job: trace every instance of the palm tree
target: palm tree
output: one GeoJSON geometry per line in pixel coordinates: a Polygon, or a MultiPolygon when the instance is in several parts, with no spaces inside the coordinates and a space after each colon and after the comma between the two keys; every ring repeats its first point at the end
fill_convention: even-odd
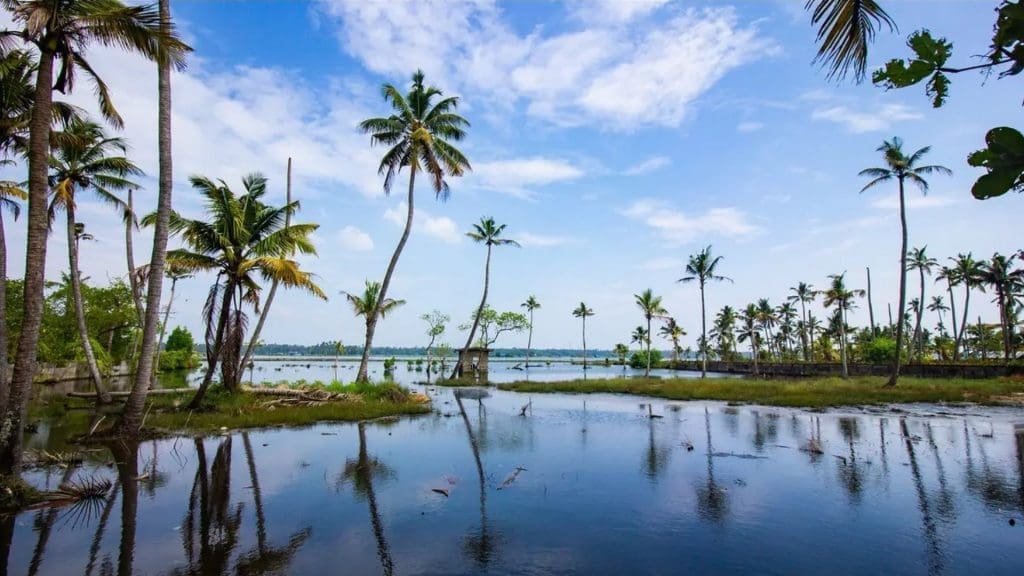
{"type": "Polygon", "coordinates": [[[803,327],[800,331],[800,336],[803,355],[805,361],[810,361],[810,355],[808,345],[808,335],[806,330],[807,324],[807,316],[806,305],[814,301],[816,294],[812,285],[801,281],[797,286],[789,288],[793,294],[788,297],[789,302],[799,302],[801,306],[801,319],[803,322],[803,327]]]}
{"type": "MultiPolygon", "coordinates": [[[[902,318],[906,305],[906,282],[908,238],[904,184],[908,180],[919,188],[923,194],[927,194],[929,184],[922,176],[935,173],[947,175],[953,174],[948,168],[940,165],[920,165],[921,160],[931,149],[928,145],[907,156],[902,149],[903,142],[899,137],[895,137],[890,141],[886,141],[876,149],[882,152],[886,167],[867,168],[858,174],[873,179],[860,190],[863,192],[881,183],[896,180],[898,184],[898,200],[902,237],[900,259],[899,303],[897,313],[897,318],[902,318]]],[[[887,386],[895,386],[899,378],[901,359],[897,352],[887,386]]],[[[903,330],[902,323],[898,323],[896,333],[897,348],[902,345],[903,330]]]]}
{"type": "Polygon", "coordinates": [[[664,325],[660,328],[659,333],[662,337],[672,342],[673,350],[673,368],[676,367],[679,361],[679,353],[681,349],[679,343],[681,337],[687,334],[674,318],[668,317],[664,325]]]}
{"type": "Polygon", "coordinates": [[[815,362],[814,345],[815,340],[814,336],[816,331],[820,331],[822,327],[821,322],[813,314],[809,314],[807,324],[807,329],[810,341],[810,358],[811,362],[815,362]]]}
{"type": "Polygon", "coordinates": [[[917,308],[917,312],[914,331],[914,340],[916,344],[918,361],[923,356],[923,341],[922,337],[921,324],[923,313],[923,303],[926,301],[925,296],[925,275],[931,275],[932,271],[938,264],[936,260],[928,256],[926,252],[927,246],[911,249],[909,258],[908,270],[918,270],[920,279],[920,288],[919,303],[922,303],[917,308]]]}
{"type": "MultiPolygon", "coordinates": [[[[157,341],[160,307],[165,273],[167,245],[170,229],[170,215],[172,211],[173,179],[171,113],[171,69],[177,52],[180,58],[178,64],[183,65],[183,52],[192,50],[179,42],[175,44],[165,40],[158,43],[157,67],[158,91],[158,197],[146,295],[146,304],[138,362],[140,366],[136,371],[131,391],[121,416],[115,427],[115,433],[121,436],[134,436],[141,426],[147,391],[154,381],[161,342],[157,341]]],[[[170,0],[159,0],[159,17],[158,30],[164,39],[174,39],[174,26],[170,13],[170,0]]]]}
{"type": "Polygon", "coordinates": [[[707,351],[706,326],[705,287],[708,282],[717,281],[732,281],[731,279],[716,274],[716,270],[723,256],[712,257],[710,244],[696,254],[691,255],[685,269],[686,276],[676,281],[686,283],[697,281],[700,290],[701,300],[701,338],[702,342],[701,351],[702,360],[701,371],[701,377],[706,378],[707,351]]]}
{"type": "Polygon", "coordinates": [[[957,282],[957,274],[955,268],[947,266],[941,266],[936,277],[936,281],[945,280],[949,297],[949,307],[952,326],[952,334],[954,341],[954,361],[959,359],[958,347],[956,343],[956,339],[958,334],[957,325],[957,318],[954,293],[953,292],[953,287],[957,282]]]}
{"type": "MultiPolygon", "coordinates": [[[[960,349],[963,342],[963,337],[967,327],[971,292],[975,289],[984,290],[984,285],[980,280],[982,273],[982,263],[974,259],[971,252],[965,254],[961,253],[952,259],[953,265],[947,272],[945,268],[942,272],[950,286],[964,284],[964,303],[959,331],[954,328],[955,333],[954,346],[954,360],[958,361],[960,357],[960,349]]],[[[952,291],[950,287],[951,301],[952,305],[952,291]]]]}
{"type": "MultiPolygon", "coordinates": [[[[446,97],[434,103],[435,98],[443,95],[439,88],[424,85],[424,74],[419,70],[413,75],[411,89],[405,96],[391,84],[383,84],[382,97],[394,110],[390,116],[367,119],[358,126],[371,137],[371,144],[390,147],[379,164],[379,174],[384,175],[384,191],[389,194],[397,176],[403,168],[408,168],[409,176],[406,204],[407,214],[404,230],[387,268],[382,284],[380,298],[385,299],[399,258],[411,232],[414,212],[414,189],[416,173],[423,170],[430,178],[432,187],[437,198],[444,200],[449,196],[449,186],[444,178],[461,176],[471,168],[469,161],[451,142],[463,140],[469,122],[455,112],[459,101],[458,97],[446,97]]],[[[369,357],[376,324],[371,322],[368,327],[357,379],[366,382],[369,357]]]]}
{"type": "Polygon", "coordinates": [[[379,318],[383,319],[394,310],[404,305],[407,301],[398,299],[387,298],[380,300],[381,284],[375,281],[366,280],[362,294],[341,292],[346,298],[356,316],[365,318],[367,324],[379,318]]]}
{"type": "Polygon", "coordinates": [[[938,323],[938,331],[941,335],[945,333],[945,327],[943,317],[943,313],[950,310],[949,306],[946,305],[942,296],[940,295],[932,296],[931,300],[927,307],[928,310],[937,314],[939,318],[938,323]]]}
{"type": "Polygon", "coordinates": [[[204,220],[187,219],[173,211],[170,216],[170,231],[180,235],[189,248],[169,251],[168,260],[189,272],[206,271],[215,273],[215,281],[210,290],[203,311],[206,333],[207,371],[190,405],[193,409],[199,406],[211,382],[218,363],[222,364],[222,385],[229,390],[237,390],[242,367],[240,363],[246,320],[243,306],[247,304],[258,310],[261,288],[256,275],[270,281],[277,279],[287,288],[300,288],[324,300],[327,296],[315,283],[311,274],[301,269],[298,263],[288,258],[294,253],[317,254],[310,237],[319,226],[315,224],[293,224],[284,228],[285,215],[299,210],[298,201],[278,207],[263,203],[267,180],[261,174],[251,174],[242,179],[245,193],[236,195],[223,180],[216,182],[198,175],[191,178],[192,187],[205,198],[208,215],[204,220]]]}
{"type": "Polygon", "coordinates": [[[165,308],[163,320],[160,325],[159,337],[156,346],[158,352],[154,357],[154,367],[150,387],[156,382],[156,375],[159,356],[159,352],[162,348],[165,339],[165,335],[174,301],[176,286],[178,281],[192,277],[192,273],[188,270],[172,262],[167,264],[165,268],[165,275],[171,280],[171,284],[168,302],[165,308]]]}
{"type": "Polygon", "coordinates": [[[774,328],[777,321],[777,317],[775,309],[765,297],[758,300],[756,307],[758,323],[762,330],[769,354],[774,354],[775,343],[774,328]]]}
{"type": "Polygon", "coordinates": [[[750,342],[751,355],[753,363],[753,375],[758,376],[758,359],[760,348],[760,336],[758,324],[759,313],[757,307],[753,304],[748,304],[741,314],[739,318],[741,322],[740,330],[737,336],[740,342],[746,341],[750,342]]]}
{"type": "Polygon", "coordinates": [[[648,333],[646,329],[642,326],[637,326],[631,334],[631,343],[635,343],[639,345],[641,352],[643,351],[643,348],[648,338],[648,333]]]}
{"type": "Polygon", "coordinates": [[[647,289],[640,294],[634,294],[635,302],[642,312],[647,324],[646,328],[647,338],[647,354],[645,370],[645,377],[649,377],[651,365],[651,322],[654,317],[660,317],[668,313],[662,305],[662,298],[659,296],[654,296],[651,289],[647,289]]]}
{"type": "Polygon", "coordinates": [[[541,304],[534,295],[530,295],[525,302],[520,305],[527,310],[529,314],[529,330],[528,343],[526,357],[526,368],[529,368],[530,355],[532,346],[532,334],[534,326],[534,310],[541,308],[541,304]]]}
{"type": "MultiPolygon", "coordinates": [[[[847,311],[855,307],[853,301],[854,297],[861,297],[865,296],[865,291],[858,289],[848,289],[845,284],[845,272],[841,274],[828,276],[831,281],[829,288],[823,292],[823,304],[826,308],[834,306],[839,329],[840,350],[842,365],[842,377],[847,379],[849,375],[847,355],[846,320],[847,311]]],[[[897,347],[897,355],[899,352],[899,347],[897,347]]]]}
{"type": "Polygon", "coordinates": [[[189,48],[177,38],[171,26],[161,26],[159,11],[153,6],[126,6],[118,0],[66,0],[56,3],[49,0],[5,0],[4,6],[20,30],[5,31],[0,39],[5,44],[16,36],[34,47],[38,54],[34,97],[29,128],[28,161],[29,178],[23,322],[11,385],[11,397],[3,420],[5,429],[14,431],[0,438],[0,471],[13,474],[20,465],[23,417],[30,387],[35,373],[45,285],[46,247],[49,228],[48,207],[48,181],[51,121],[53,116],[53,89],[65,93],[73,90],[77,70],[83,73],[93,81],[101,114],[118,129],[123,124],[106,85],[89,64],[85,56],[88,47],[95,44],[119,48],[181,68],[189,48]],[[58,61],[61,65],[55,79],[53,70],[58,61]]]}
{"type": "Polygon", "coordinates": [[[807,0],[804,8],[812,13],[812,24],[818,25],[817,40],[820,45],[815,60],[828,69],[828,77],[842,79],[851,71],[858,82],[862,81],[866,73],[868,56],[868,46],[873,40],[877,30],[886,25],[891,32],[895,30],[896,24],[875,0],[807,0]]]}
{"type": "MultiPolygon", "coordinates": [[[[500,237],[506,228],[505,224],[498,225],[492,217],[483,217],[479,223],[473,224],[473,229],[465,235],[478,243],[484,243],[488,249],[485,264],[485,279],[483,293],[470,330],[463,352],[463,357],[471,346],[482,315],[486,306],[489,287],[491,255],[493,247],[506,245],[520,247],[519,243],[513,240],[500,237]]],[[[455,371],[461,373],[462,366],[460,362],[455,371]]]]}
{"type": "Polygon", "coordinates": [[[613,352],[616,356],[623,367],[624,371],[626,367],[626,358],[629,353],[629,347],[622,343],[617,343],[614,347],[613,352]]]}
{"type": "Polygon", "coordinates": [[[1006,256],[996,253],[990,260],[982,264],[982,271],[979,281],[992,287],[996,295],[995,299],[999,312],[1001,333],[1004,353],[1004,362],[1010,362],[1013,348],[1014,328],[1013,314],[1014,298],[1024,287],[1024,269],[1014,269],[1016,255],[1006,256]]]}
{"type": "Polygon", "coordinates": [[[718,343],[719,356],[723,359],[730,358],[735,349],[735,325],[737,317],[735,311],[732,307],[727,305],[722,308],[716,316],[712,331],[712,337],[716,339],[718,343]]]}
{"type": "Polygon", "coordinates": [[[796,311],[791,302],[786,302],[777,307],[776,312],[776,316],[779,321],[779,338],[780,346],[788,353],[793,339],[794,325],[797,315],[796,311]]]}
{"type": "Polygon", "coordinates": [[[580,304],[572,313],[574,317],[581,318],[582,322],[583,361],[583,367],[584,371],[587,370],[587,360],[586,337],[586,318],[594,315],[595,314],[594,310],[588,307],[585,302],[581,302],[580,304]]]}
{"type": "Polygon", "coordinates": [[[81,192],[91,191],[102,201],[121,211],[126,211],[126,204],[113,192],[136,186],[127,177],[141,175],[142,171],[125,156],[127,145],[120,137],[108,137],[99,124],[84,120],[75,120],[67,128],[65,136],[55,147],[51,161],[50,181],[52,192],[50,210],[51,220],[59,210],[65,211],[71,290],[75,316],[82,348],[97,397],[97,402],[109,402],[109,397],[104,390],[103,380],[88,333],[82,296],[76,213],[77,198],[81,192]]]}

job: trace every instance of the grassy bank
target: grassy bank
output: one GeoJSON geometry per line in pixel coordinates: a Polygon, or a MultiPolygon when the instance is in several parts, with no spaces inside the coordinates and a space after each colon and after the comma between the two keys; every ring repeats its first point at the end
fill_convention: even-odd
{"type": "Polygon", "coordinates": [[[531,393],[624,393],[680,400],[716,400],[780,406],[816,407],[911,403],[968,402],[989,405],[1011,404],[1020,405],[1024,402],[1024,379],[1005,378],[989,379],[937,379],[901,378],[899,385],[893,388],[884,388],[885,377],[858,377],[845,380],[837,378],[782,379],[760,380],[738,378],[680,379],[653,379],[633,378],[595,379],[553,382],[533,382],[521,381],[498,385],[499,389],[531,393]]]}

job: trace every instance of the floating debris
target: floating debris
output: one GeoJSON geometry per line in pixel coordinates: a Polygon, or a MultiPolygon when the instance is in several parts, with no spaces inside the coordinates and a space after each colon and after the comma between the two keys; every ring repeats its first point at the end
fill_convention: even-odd
{"type": "Polygon", "coordinates": [[[752,454],[724,452],[715,452],[711,453],[711,457],[728,457],[750,460],[769,459],[765,456],[761,456],[752,454]]]}
{"type": "Polygon", "coordinates": [[[508,487],[513,483],[514,483],[520,473],[527,470],[526,468],[521,466],[517,466],[515,470],[506,477],[504,481],[498,486],[497,490],[502,490],[508,487]]]}
{"type": "Polygon", "coordinates": [[[449,497],[449,489],[443,488],[432,488],[431,490],[432,492],[440,494],[447,498],[449,497]]]}

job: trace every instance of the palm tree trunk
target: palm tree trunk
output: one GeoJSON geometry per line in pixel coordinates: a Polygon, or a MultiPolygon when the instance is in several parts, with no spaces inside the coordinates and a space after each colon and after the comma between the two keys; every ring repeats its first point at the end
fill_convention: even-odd
{"type": "Polygon", "coordinates": [[[207,352],[208,356],[208,368],[201,383],[189,404],[189,409],[195,409],[199,407],[211,382],[216,369],[218,360],[221,355],[225,329],[230,313],[233,294],[235,289],[231,281],[227,281],[225,288],[217,323],[214,342],[212,350],[207,352]]]}
{"type": "Polygon", "coordinates": [[[964,281],[965,289],[965,295],[964,306],[961,325],[960,326],[960,330],[955,341],[955,348],[958,349],[963,342],[963,337],[966,331],[968,324],[968,318],[969,306],[971,291],[971,285],[969,280],[965,279],[964,281]]]}
{"type": "Polygon", "coordinates": [[[954,343],[954,362],[959,361],[960,356],[959,349],[959,340],[957,328],[957,321],[952,281],[947,276],[947,287],[950,300],[950,310],[954,343]]]}
{"type": "Polygon", "coordinates": [[[801,344],[805,363],[810,361],[808,347],[808,323],[805,300],[802,296],[800,299],[801,305],[801,317],[803,322],[803,326],[801,332],[801,344]]]}
{"type": "MultiPolygon", "coordinates": [[[[279,283],[276,278],[272,284],[257,323],[254,329],[237,373],[242,373],[245,367],[249,365],[265,322],[271,308],[279,283]]],[[[292,160],[290,157],[287,162],[286,183],[286,205],[292,204],[292,160]]],[[[291,212],[287,211],[285,217],[284,229],[289,229],[291,217],[291,212]]]]}
{"type": "Polygon", "coordinates": [[[922,319],[925,303],[925,286],[924,269],[919,267],[920,283],[920,297],[918,306],[916,312],[916,317],[914,335],[916,346],[917,361],[921,362],[923,355],[923,335],[921,329],[922,319]]]}
{"type": "Polygon", "coordinates": [[[52,96],[54,52],[44,46],[40,50],[29,139],[29,197],[28,202],[22,327],[17,349],[7,405],[0,424],[0,474],[11,475],[20,472],[23,448],[23,429],[25,412],[37,366],[37,353],[43,309],[47,239],[49,231],[48,202],[48,176],[52,114],[52,96]]]}
{"type": "Polygon", "coordinates": [[[7,259],[6,240],[2,212],[0,212],[0,415],[5,411],[9,395],[8,376],[8,337],[6,313],[7,259]]]}
{"type": "Polygon", "coordinates": [[[118,575],[129,575],[134,573],[133,566],[136,549],[136,532],[138,509],[138,444],[129,444],[118,441],[111,449],[117,464],[119,482],[121,486],[122,501],[121,516],[121,530],[118,559],[118,575]]]}
{"type": "Polygon", "coordinates": [[[473,339],[479,326],[480,317],[485,308],[489,289],[489,270],[492,252],[492,245],[488,243],[487,248],[487,253],[485,265],[485,279],[482,297],[476,313],[474,316],[474,320],[465,345],[460,356],[460,360],[457,364],[456,368],[452,375],[453,378],[462,375],[462,364],[461,360],[466,357],[468,350],[472,345],[473,339]]]}
{"type": "Polygon", "coordinates": [[[140,284],[135,273],[136,270],[134,258],[133,237],[134,217],[133,196],[133,192],[130,188],[127,193],[127,212],[125,220],[125,237],[126,255],[129,284],[140,327],[144,324],[144,311],[140,284]]]}
{"type": "Polygon", "coordinates": [[[97,363],[88,332],[82,296],[78,257],[78,241],[76,233],[75,212],[72,198],[66,207],[66,226],[69,260],[69,274],[76,325],[90,376],[96,392],[96,400],[98,404],[106,403],[110,401],[109,395],[104,390],[102,374],[97,363]]]}
{"type": "MultiPolygon", "coordinates": [[[[813,362],[815,361],[814,348],[814,330],[812,326],[808,326],[808,330],[810,339],[810,349],[808,350],[809,354],[810,361],[813,362]]],[[[809,324],[809,318],[808,321],[809,324]]]]}
{"type": "Polygon", "coordinates": [[[701,349],[702,355],[701,378],[706,378],[707,364],[707,354],[706,325],[706,317],[705,294],[703,279],[700,284],[702,323],[702,334],[701,349]]]}
{"type": "Polygon", "coordinates": [[[153,362],[153,368],[150,386],[150,390],[155,386],[159,369],[159,359],[165,338],[166,329],[169,322],[169,318],[174,300],[177,278],[172,278],[168,304],[165,309],[163,320],[160,326],[160,330],[153,362]]]}
{"type": "Polygon", "coordinates": [[[751,334],[751,349],[753,364],[753,372],[756,377],[759,373],[758,366],[758,352],[756,343],[757,335],[756,331],[751,334]]]}
{"type": "Polygon", "coordinates": [[[1012,335],[1011,336],[1007,299],[1002,283],[996,284],[997,298],[997,302],[999,311],[1001,335],[1004,352],[1004,361],[1008,363],[1010,359],[1012,335]]]}
{"type": "Polygon", "coordinates": [[[877,336],[873,311],[872,293],[871,278],[870,267],[866,267],[867,279],[867,296],[870,326],[872,338],[877,336]]]}
{"type": "MultiPolygon", "coordinates": [[[[139,358],[131,392],[126,401],[121,417],[114,428],[117,434],[130,437],[137,435],[142,423],[144,406],[148,390],[152,383],[155,358],[158,352],[156,344],[159,315],[165,269],[170,214],[172,210],[173,170],[172,161],[171,105],[170,63],[161,58],[158,64],[158,201],[149,270],[145,312],[139,358]]],[[[160,28],[166,33],[171,32],[170,0],[159,0],[160,28]]]]}
{"type": "Polygon", "coordinates": [[[651,334],[651,317],[649,314],[646,319],[647,319],[647,354],[645,372],[645,378],[649,377],[651,365],[651,345],[652,341],[651,334]]]}
{"type": "Polygon", "coordinates": [[[357,375],[357,381],[364,382],[368,380],[368,365],[376,324],[380,314],[380,309],[385,300],[392,277],[400,256],[411,232],[414,213],[414,187],[416,171],[414,166],[411,165],[407,198],[407,216],[405,225],[402,235],[389,263],[383,280],[378,298],[378,305],[367,325],[365,341],[359,369],[357,375]]]}
{"type": "MultiPolygon", "coordinates": [[[[534,313],[532,309],[528,312],[530,312],[530,323],[528,339],[528,344],[526,356],[526,368],[529,369],[530,355],[532,344],[532,337],[533,327],[534,313]]],[[[2,232],[1,228],[0,232],[2,232]]]]}
{"type": "Polygon", "coordinates": [[[900,374],[901,360],[901,353],[903,345],[903,319],[906,302],[906,259],[908,240],[907,220],[905,206],[904,179],[899,178],[899,205],[901,228],[901,254],[900,261],[901,265],[899,289],[899,301],[897,313],[896,338],[896,353],[891,374],[886,386],[891,387],[896,385],[900,374]]]}
{"type": "Polygon", "coordinates": [[[585,328],[586,324],[586,313],[582,317],[582,333],[583,355],[583,361],[584,377],[587,369],[587,355],[586,336],[586,332],[585,328]]]}

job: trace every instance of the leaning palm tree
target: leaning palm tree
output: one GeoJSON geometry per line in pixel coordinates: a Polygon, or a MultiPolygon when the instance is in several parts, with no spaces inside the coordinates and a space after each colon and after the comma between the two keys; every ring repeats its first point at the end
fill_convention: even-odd
{"type": "Polygon", "coordinates": [[[938,331],[941,335],[945,333],[945,327],[943,314],[951,310],[945,303],[944,298],[940,295],[933,295],[927,307],[928,311],[936,313],[938,316],[938,331]]]}
{"type": "Polygon", "coordinates": [[[975,260],[970,252],[965,254],[961,253],[952,259],[953,265],[948,272],[943,269],[943,273],[951,287],[962,283],[964,287],[964,303],[959,331],[953,330],[956,332],[954,340],[954,360],[958,361],[960,357],[960,352],[968,322],[971,292],[976,289],[984,292],[984,285],[981,281],[982,270],[982,262],[975,260]]]}
{"type": "MultiPolygon", "coordinates": [[[[444,178],[461,176],[471,168],[469,161],[451,142],[463,140],[469,122],[455,112],[459,101],[458,97],[445,97],[434,103],[435,98],[443,96],[440,89],[425,85],[422,70],[413,74],[411,90],[405,95],[390,83],[382,86],[383,99],[394,109],[390,116],[367,119],[358,126],[363,132],[370,134],[372,145],[389,146],[379,165],[379,174],[384,175],[384,192],[389,193],[396,178],[404,167],[409,171],[408,189],[406,202],[407,216],[402,235],[390,260],[381,287],[381,300],[385,299],[399,258],[411,232],[414,213],[414,190],[416,174],[421,171],[426,172],[437,198],[444,200],[449,196],[449,186],[444,178]]],[[[375,323],[368,324],[357,380],[366,381],[369,356],[375,331],[375,323]]]]}
{"type": "Polygon", "coordinates": [[[803,323],[800,335],[802,350],[805,362],[810,361],[810,357],[808,345],[807,322],[807,314],[806,305],[814,301],[816,294],[812,285],[805,282],[800,282],[797,286],[789,288],[792,293],[788,298],[789,302],[799,302],[801,305],[801,318],[803,323]]]}
{"type": "Polygon", "coordinates": [[[172,26],[161,26],[159,13],[155,6],[127,6],[119,0],[4,0],[3,5],[19,30],[8,30],[0,34],[0,43],[7,45],[17,37],[37,50],[38,58],[28,144],[28,201],[23,323],[11,386],[11,396],[4,419],[14,430],[0,438],[0,472],[11,473],[20,465],[23,418],[30,388],[35,372],[45,286],[46,248],[48,233],[48,184],[51,120],[53,116],[53,89],[65,93],[73,90],[78,71],[92,79],[101,114],[118,129],[123,122],[114,105],[108,88],[86,59],[87,47],[95,44],[118,48],[182,68],[189,48],[177,38],[172,26]]]}
{"type": "Polygon", "coordinates": [[[99,124],[84,120],[75,120],[67,128],[64,136],[54,150],[51,159],[50,183],[52,190],[50,211],[51,221],[59,210],[65,212],[69,263],[69,273],[74,311],[82,349],[95,390],[98,402],[108,402],[109,398],[104,389],[103,380],[88,333],[82,296],[76,213],[76,205],[81,192],[91,192],[102,201],[123,212],[128,207],[114,192],[136,186],[128,177],[142,175],[142,171],[125,156],[127,145],[123,138],[107,136],[99,124]]]}
{"type": "MultiPolygon", "coordinates": [[[[485,264],[484,288],[480,303],[474,317],[466,343],[463,349],[463,356],[471,346],[487,303],[490,275],[490,266],[493,246],[509,246],[520,247],[519,243],[513,240],[500,237],[506,228],[505,224],[498,225],[492,217],[484,217],[477,223],[473,224],[473,230],[465,234],[475,242],[485,244],[487,248],[487,254],[485,264]]],[[[462,367],[461,361],[456,368],[456,372],[460,372],[462,367]]]]}
{"type": "Polygon", "coordinates": [[[646,289],[642,293],[634,295],[636,305],[640,308],[646,321],[647,345],[647,355],[645,369],[645,377],[649,377],[651,366],[651,323],[653,318],[663,316],[668,313],[662,304],[662,297],[654,295],[651,289],[646,289]]]}
{"type": "Polygon", "coordinates": [[[731,279],[716,274],[716,270],[723,256],[712,257],[710,244],[698,253],[690,256],[685,271],[687,275],[677,281],[685,283],[696,281],[699,286],[701,298],[701,337],[702,341],[701,352],[702,359],[701,374],[702,379],[706,377],[706,367],[707,361],[705,287],[708,282],[715,281],[732,281],[731,279]]]}
{"type": "Polygon", "coordinates": [[[587,359],[586,336],[586,318],[594,315],[595,314],[594,310],[588,307],[585,302],[581,302],[579,306],[572,311],[573,317],[581,318],[582,322],[583,363],[583,367],[584,371],[587,370],[587,359]]]}
{"type": "Polygon", "coordinates": [[[982,264],[982,270],[979,281],[984,284],[992,287],[996,295],[995,300],[999,312],[1001,337],[1004,353],[1004,362],[1010,362],[1013,346],[1015,321],[1013,315],[1014,300],[1024,287],[1024,269],[1014,269],[1016,255],[1006,256],[996,253],[987,261],[982,264]]]}
{"type": "Polygon", "coordinates": [[[367,324],[378,319],[382,319],[395,310],[405,304],[405,300],[389,298],[380,299],[381,283],[374,281],[366,280],[362,294],[346,292],[342,292],[357,317],[363,317],[367,324]]]}
{"type": "Polygon", "coordinates": [[[534,295],[530,295],[525,302],[520,305],[527,310],[529,314],[529,330],[528,343],[526,355],[526,367],[528,370],[529,366],[532,344],[532,336],[534,325],[534,310],[541,308],[541,304],[534,295]]]}
{"type": "Polygon", "coordinates": [[[868,57],[868,48],[878,30],[885,26],[894,31],[896,27],[895,22],[875,0],[806,0],[805,9],[811,12],[812,24],[818,25],[817,40],[819,47],[815,60],[828,70],[828,77],[839,79],[846,77],[851,71],[858,82],[862,81],[866,73],[868,57]]]}
{"type": "Polygon", "coordinates": [[[677,367],[679,360],[679,353],[681,349],[679,342],[682,336],[686,335],[685,330],[678,324],[674,318],[668,317],[660,329],[658,334],[671,342],[673,347],[673,368],[677,367]]]}
{"type": "MultiPolygon", "coordinates": [[[[921,160],[931,149],[928,145],[909,155],[905,154],[902,148],[904,142],[898,136],[878,146],[877,151],[882,152],[885,166],[862,170],[859,174],[873,179],[860,190],[863,192],[881,183],[896,180],[898,184],[898,202],[902,237],[900,257],[900,269],[899,298],[897,318],[902,318],[906,307],[906,283],[908,236],[904,185],[908,180],[919,188],[923,194],[927,194],[929,184],[922,176],[934,173],[948,175],[953,173],[947,168],[940,165],[920,165],[921,160]]],[[[901,361],[900,354],[896,354],[891,374],[886,386],[895,386],[899,378],[901,361]]],[[[898,322],[896,330],[897,347],[902,345],[903,330],[902,322],[898,322]]]]}
{"type": "Polygon", "coordinates": [[[241,353],[247,318],[244,308],[247,304],[258,310],[262,288],[256,277],[269,281],[276,279],[286,288],[299,288],[325,300],[327,296],[315,283],[311,274],[301,269],[298,263],[290,259],[291,254],[317,254],[310,236],[319,227],[315,224],[293,224],[283,227],[286,214],[299,210],[299,202],[272,207],[263,202],[267,180],[261,174],[251,174],[242,179],[245,193],[235,194],[223,180],[216,182],[198,175],[191,178],[192,187],[205,198],[208,215],[203,219],[188,219],[172,211],[170,229],[181,236],[188,248],[168,252],[169,261],[189,272],[207,271],[216,275],[203,309],[206,334],[207,371],[190,404],[193,409],[199,406],[211,382],[219,361],[222,367],[222,387],[237,391],[242,370],[241,353]]]}
{"type": "Polygon", "coordinates": [[[926,252],[927,246],[919,248],[915,248],[910,251],[908,266],[908,270],[918,270],[920,279],[920,294],[918,300],[919,304],[916,309],[916,315],[914,333],[914,339],[917,357],[920,362],[924,350],[921,326],[925,300],[925,275],[931,275],[932,271],[938,264],[936,260],[928,256],[926,252]]]}
{"type": "MultiPolygon", "coordinates": [[[[822,292],[823,298],[823,305],[827,308],[834,306],[839,330],[840,351],[842,366],[842,377],[847,379],[849,375],[847,354],[846,321],[847,311],[854,307],[854,298],[865,296],[866,291],[858,289],[848,289],[845,284],[845,272],[837,275],[829,275],[830,285],[828,289],[822,292]]],[[[896,353],[899,354],[899,346],[896,353]]]]}

